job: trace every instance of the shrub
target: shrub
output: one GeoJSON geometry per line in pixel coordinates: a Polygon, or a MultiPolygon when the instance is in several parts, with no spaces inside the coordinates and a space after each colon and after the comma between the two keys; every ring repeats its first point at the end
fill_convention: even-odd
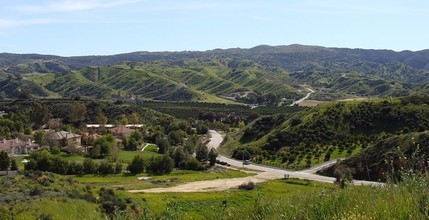
{"type": "Polygon", "coordinates": [[[136,155],[128,166],[127,169],[133,174],[138,174],[144,172],[145,166],[145,162],[141,156],[140,155],[136,155]]]}
{"type": "Polygon", "coordinates": [[[100,163],[98,169],[98,173],[103,175],[112,174],[115,172],[113,165],[114,164],[112,164],[104,161],[100,163]]]}
{"type": "Polygon", "coordinates": [[[243,190],[254,190],[256,186],[256,184],[254,182],[250,181],[246,183],[244,183],[238,186],[238,189],[243,190]]]}
{"type": "Polygon", "coordinates": [[[123,165],[120,163],[116,163],[115,168],[115,174],[117,174],[122,173],[123,165]]]}
{"type": "Polygon", "coordinates": [[[147,171],[151,173],[160,174],[171,173],[172,170],[174,166],[174,161],[171,157],[167,155],[163,155],[162,157],[152,157],[149,162],[147,167],[147,171]]]}
{"type": "Polygon", "coordinates": [[[185,169],[199,171],[204,170],[204,168],[202,164],[195,158],[191,156],[188,156],[185,163],[185,169]]]}

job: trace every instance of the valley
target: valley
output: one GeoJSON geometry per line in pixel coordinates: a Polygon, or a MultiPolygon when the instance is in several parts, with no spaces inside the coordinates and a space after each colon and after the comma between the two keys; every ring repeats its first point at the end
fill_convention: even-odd
{"type": "Polygon", "coordinates": [[[106,56],[65,57],[33,54],[0,54],[0,162],[1,168],[0,218],[35,216],[41,219],[64,219],[64,213],[75,213],[82,207],[86,207],[79,216],[70,214],[70,218],[106,219],[250,219],[315,219],[322,215],[329,219],[339,219],[355,215],[360,219],[378,218],[401,216],[426,217],[428,201],[421,192],[427,192],[428,141],[429,118],[428,73],[429,57],[427,51],[402,52],[293,45],[275,47],[263,45],[248,49],[172,52],[138,52],[106,56]]]}

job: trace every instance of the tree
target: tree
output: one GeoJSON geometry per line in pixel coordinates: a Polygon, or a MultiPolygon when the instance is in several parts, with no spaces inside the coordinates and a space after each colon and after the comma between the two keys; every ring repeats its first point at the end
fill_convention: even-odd
{"type": "Polygon", "coordinates": [[[170,148],[170,144],[162,135],[158,135],[156,138],[155,144],[156,144],[158,148],[158,152],[163,154],[168,152],[169,148],[170,148]]]}
{"type": "Polygon", "coordinates": [[[98,173],[103,175],[112,174],[115,172],[114,167],[112,163],[109,163],[105,161],[102,161],[99,165],[98,169],[98,173]]]}
{"type": "Polygon", "coordinates": [[[172,170],[174,166],[174,161],[171,157],[167,155],[164,155],[160,157],[152,157],[149,161],[147,168],[148,172],[158,174],[162,174],[171,173],[172,170]]]}
{"type": "Polygon", "coordinates": [[[108,120],[108,119],[104,114],[101,109],[98,109],[96,117],[97,123],[101,126],[99,127],[104,128],[108,120]]]}
{"type": "Polygon", "coordinates": [[[140,143],[143,142],[143,136],[142,132],[138,131],[140,130],[136,130],[132,132],[130,136],[130,138],[134,138],[136,141],[140,143]]]}
{"type": "Polygon", "coordinates": [[[134,138],[129,138],[125,137],[124,139],[123,137],[122,144],[124,148],[124,150],[133,151],[137,150],[137,148],[139,144],[134,138]]]}
{"type": "Polygon", "coordinates": [[[188,170],[192,170],[199,171],[204,170],[204,168],[200,161],[199,161],[195,158],[191,156],[188,156],[186,159],[185,164],[185,168],[188,170]]]}
{"type": "MultiPolygon", "coordinates": [[[[35,162],[34,167],[28,166],[28,167],[33,169],[34,170],[45,171],[49,171],[52,167],[52,161],[50,153],[46,150],[42,150],[40,151],[32,151],[30,154],[29,159],[30,157],[30,162],[33,161],[35,162]]],[[[27,165],[26,168],[27,170],[27,165]]]]}
{"type": "Polygon", "coordinates": [[[11,162],[11,170],[18,170],[18,168],[17,163],[15,159],[12,159],[11,162]]]}
{"type": "Polygon", "coordinates": [[[208,149],[206,145],[201,144],[199,145],[198,146],[196,150],[196,159],[199,161],[206,161],[208,158],[208,149]]]}
{"type": "Polygon", "coordinates": [[[211,148],[208,155],[209,161],[210,166],[214,166],[215,165],[218,154],[216,150],[217,149],[211,148]]]}
{"type": "Polygon", "coordinates": [[[173,154],[173,156],[175,167],[178,167],[182,168],[186,159],[187,155],[185,152],[184,148],[181,146],[180,146],[176,148],[173,154]]]}
{"type": "Polygon", "coordinates": [[[60,154],[60,148],[56,146],[50,148],[50,153],[54,155],[60,154]]]}
{"type": "Polygon", "coordinates": [[[0,154],[0,170],[6,170],[6,171],[8,175],[8,170],[10,166],[10,164],[11,162],[9,157],[6,151],[1,151],[0,154]]]}
{"type": "Polygon", "coordinates": [[[32,105],[30,112],[31,121],[34,123],[34,127],[35,129],[39,129],[42,125],[46,124],[51,117],[52,116],[46,106],[38,102],[34,102],[32,105]]]}
{"type": "Polygon", "coordinates": [[[174,146],[176,146],[183,143],[183,136],[180,131],[176,130],[175,131],[171,131],[168,135],[169,141],[170,139],[170,144],[174,146]]]}
{"type": "Polygon", "coordinates": [[[134,112],[130,115],[129,120],[129,122],[132,124],[139,124],[140,122],[140,115],[138,113],[134,112]]]}
{"type": "Polygon", "coordinates": [[[75,101],[71,104],[69,118],[69,122],[74,124],[76,125],[80,125],[80,124],[85,118],[86,110],[86,106],[83,104],[75,101]]]}
{"type": "Polygon", "coordinates": [[[115,143],[114,138],[112,135],[113,134],[109,134],[99,137],[93,141],[93,147],[90,152],[90,156],[93,158],[103,158],[108,155],[111,154],[111,151],[114,146],[115,143]]]}
{"type": "Polygon", "coordinates": [[[120,122],[120,125],[125,126],[128,124],[128,120],[125,114],[124,114],[120,115],[120,117],[118,119],[119,124],[120,122]]]}
{"type": "Polygon", "coordinates": [[[92,159],[86,158],[85,160],[84,158],[83,165],[83,169],[85,174],[92,174],[96,173],[97,169],[97,167],[95,163],[92,159]]]}
{"type": "Polygon", "coordinates": [[[207,126],[202,123],[198,123],[196,126],[196,130],[197,134],[207,134],[209,130],[207,126]]]}
{"type": "Polygon", "coordinates": [[[35,142],[41,146],[45,146],[47,143],[45,135],[45,132],[43,131],[36,131],[33,136],[33,137],[35,141],[35,142]]]}
{"type": "Polygon", "coordinates": [[[49,129],[55,130],[59,128],[61,124],[62,123],[58,120],[54,119],[49,119],[47,123],[49,129]]]}
{"type": "Polygon", "coordinates": [[[145,162],[143,158],[139,155],[136,155],[128,166],[127,168],[132,174],[136,174],[143,173],[144,171],[145,166],[145,162]]]}

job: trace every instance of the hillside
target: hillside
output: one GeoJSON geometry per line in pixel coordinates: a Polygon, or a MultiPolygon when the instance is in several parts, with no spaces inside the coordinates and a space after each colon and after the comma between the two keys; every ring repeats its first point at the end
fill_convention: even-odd
{"type": "Polygon", "coordinates": [[[295,168],[316,163],[333,158],[354,154],[373,145],[379,141],[395,135],[405,134],[411,132],[421,132],[429,129],[429,99],[427,95],[406,97],[396,100],[381,100],[327,103],[292,115],[265,116],[246,126],[242,131],[235,134],[224,148],[233,149],[242,146],[232,151],[234,157],[241,156],[244,150],[253,156],[254,161],[262,163],[274,163],[286,168],[295,168]]]}
{"type": "Polygon", "coordinates": [[[339,170],[349,169],[354,178],[358,179],[373,180],[381,180],[385,181],[389,178],[394,181],[401,179],[404,174],[406,175],[412,172],[416,173],[425,172],[425,167],[428,167],[429,143],[429,133],[427,132],[417,132],[400,135],[396,135],[379,141],[360,153],[344,160],[327,169],[320,172],[325,175],[333,176],[339,170]]]}
{"type": "Polygon", "coordinates": [[[28,92],[37,97],[70,97],[79,96],[93,98],[111,98],[119,94],[125,97],[134,96],[145,99],[181,101],[227,102],[222,97],[239,98],[242,102],[263,104],[270,101],[279,103],[279,98],[294,99],[300,96],[298,84],[306,84],[318,90],[313,98],[327,100],[367,96],[402,96],[417,92],[422,93],[429,91],[426,84],[429,80],[429,50],[413,52],[409,51],[396,52],[387,50],[367,50],[296,45],[282,46],[268,46],[262,45],[248,49],[219,49],[201,52],[197,51],[171,52],[138,52],[106,56],[65,57],[33,54],[0,54],[0,87],[2,91],[0,97],[9,98],[26,97],[28,92]]]}

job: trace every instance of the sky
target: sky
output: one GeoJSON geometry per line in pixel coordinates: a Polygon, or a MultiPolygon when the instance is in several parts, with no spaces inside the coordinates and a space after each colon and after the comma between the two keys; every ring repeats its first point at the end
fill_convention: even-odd
{"type": "Polygon", "coordinates": [[[21,0],[9,1],[1,0],[0,5],[0,52],[51,54],[65,56],[90,55],[105,55],[139,51],[202,51],[220,48],[249,48],[259,45],[282,45],[297,44],[370,49],[389,49],[397,51],[429,49],[429,1],[425,0],[245,0],[76,0],[21,0]]]}

